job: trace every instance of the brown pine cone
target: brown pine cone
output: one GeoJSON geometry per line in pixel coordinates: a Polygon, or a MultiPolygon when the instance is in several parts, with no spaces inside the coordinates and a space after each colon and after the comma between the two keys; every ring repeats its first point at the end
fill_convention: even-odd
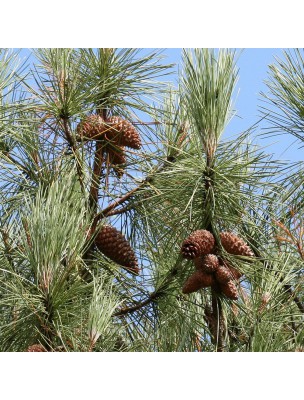
{"type": "Polygon", "coordinates": [[[141,140],[138,132],[132,124],[128,121],[121,118],[117,116],[112,116],[106,121],[110,129],[105,135],[107,139],[120,146],[124,146],[129,147],[135,149],[140,149],[141,145],[141,140]]]}
{"type": "Polygon", "coordinates": [[[105,129],[104,122],[103,118],[98,115],[89,115],[81,121],[78,125],[76,129],[76,131],[79,136],[77,140],[80,141],[83,139],[96,139],[100,137],[104,130],[105,129]]]}
{"type": "Polygon", "coordinates": [[[233,277],[231,271],[224,265],[220,265],[218,269],[216,270],[215,275],[216,280],[220,283],[223,284],[233,279],[233,277]]]}
{"type": "Polygon", "coordinates": [[[243,276],[243,273],[238,270],[229,264],[227,263],[224,264],[229,268],[229,269],[233,277],[233,279],[238,280],[243,276]]]}
{"type": "Polygon", "coordinates": [[[124,171],[124,166],[126,163],[125,149],[121,146],[116,146],[118,147],[108,149],[108,159],[113,169],[118,177],[119,178],[123,177],[124,171]]]}
{"type": "Polygon", "coordinates": [[[206,255],[212,252],[215,244],[215,240],[213,235],[209,231],[205,230],[197,230],[192,233],[188,238],[184,240],[181,250],[184,258],[190,259],[194,259],[200,257],[198,256],[206,255]]]}
{"type": "Polygon", "coordinates": [[[29,346],[27,350],[25,351],[30,352],[47,352],[47,350],[40,344],[36,344],[29,346]]]}
{"type": "Polygon", "coordinates": [[[95,239],[95,244],[98,249],[105,255],[113,261],[129,270],[137,275],[139,273],[138,262],[134,252],[129,243],[125,238],[123,234],[121,233],[115,228],[109,225],[106,225],[101,228],[95,239]]]}
{"type": "Polygon", "coordinates": [[[234,255],[253,256],[254,256],[254,254],[250,248],[244,241],[244,240],[240,238],[236,235],[230,232],[221,232],[220,235],[222,245],[227,252],[234,255]]]}
{"type": "Polygon", "coordinates": [[[220,285],[221,291],[224,295],[230,299],[235,300],[239,299],[238,298],[238,293],[237,288],[234,282],[235,281],[229,280],[228,282],[221,284],[220,285]]]}
{"type": "Polygon", "coordinates": [[[219,266],[219,261],[217,256],[213,254],[207,254],[207,255],[199,257],[193,260],[196,268],[196,270],[201,270],[209,274],[215,272],[219,266]]]}
{"type": "Polygon", "coordinates": [[[198,291],[199,289],[211,286],[213,284],[214,280],[213,276],[210,274],[205,273],[202,271],[195,271],[187,280],[184,284],[182,291],[185,294],[187,294],[198,291]]]}

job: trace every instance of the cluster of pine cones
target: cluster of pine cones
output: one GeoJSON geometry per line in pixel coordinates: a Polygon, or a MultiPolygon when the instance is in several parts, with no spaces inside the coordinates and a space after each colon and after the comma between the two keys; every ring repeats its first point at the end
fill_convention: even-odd
{"type": "MultiPolygon", "coordinates": [[[[186,294],[194,292],[206,287],[212,287],[216,292],[221,293],[230,299],[235,300],[238,298],[238,293],[236,283],[243,274],[233,267],[225,260],[215,254],[216,250],[215,241],[213,234],[206,230],[196,230],[188,238],[184,240],[181,250],[183,257],[187,259],[193,259],[196,271],[187,279],[184,285],[182,291],[186,294]]],[[[240,238],[236,235],[230,232],[221,232],[220,237],[221,243],[224,249],[229,253],[235,255],[240,255],[252,257],[254,254],[248,245],[240,238]]]]}
{"type": "Polygon", "coordinates": [[[131,272],[135,274],[139,273],[138,261],[134,252],[130,244],[126,239],[125,236],[114,227],[109,225],[104,225],[98,233],[96,237],[94,242],[96,246],[102,253],[113,261],[126,269],[131,272]]]}
{"type": "Polygon", "coordinates": [[[76,129],[78,136],[77,141],[96,140],[102,141],[104,145],[104,153],[106,153],[110,164],[120,179],[124,172],[123,166],[126,162],[125,147],[128,147],[134,149],[140,149],[141,145],[140,135],[133,125],[128,121],[117,116],[113,116],[105,119],[98,115],[89,115],[79,123],[76,129]]]}

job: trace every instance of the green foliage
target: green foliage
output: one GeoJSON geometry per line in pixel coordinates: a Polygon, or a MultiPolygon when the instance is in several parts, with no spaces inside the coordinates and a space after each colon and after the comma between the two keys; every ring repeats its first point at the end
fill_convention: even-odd
{"type": "Polygon", "coordinates": [[[263,93],[266,103],[270,106],[262,107],[262,112],[265,117],[270,123],[270,132],[286,132],[295,136],[298,140],[303,141],[304,115],[304,107],[303,103],[304,97],[304,89],[303,85],[304,79],[304,73],[303,66],[304,62],[303,49],[294,49],[294,50],[283,51],[284,59],[276,59],[276,63],[270,65],[269,78],[266,83],[270,93],[263,93]]]}
{"type": "Polygon", "coordinates": [[[200,137],[202,142],[204,151],[213,153],[227,123],[232,116],[231,103],[231,98],[235,84],[237,80],[237,72],[234,59],[234,53],[226,50],[219,50],[217,55],[213,50],[203,49],[195,49],[194,51],[183,51],[183,64],[184,70],[181,81],[191,123],[196,130],[200,137]]]}
{"type": "MultiPolygon", "coordinates": [[[[25,351],[34,344],[40,344],[48,351],[262,351],[298,351],[303,348],[303,320],[304,306],[303,277],[303,164],[292,165],[274,160],[255,141],[255,127],[224,140],[223,133],[233,113],[232,98],[238,75],[234,51],[201,49],[184,50],[178,88],[163,80],[173,66],[164,64],[160,51],[140,51],[136,49],[37,49],[32,53],[36,57],[30,70],[21,65],[16,54],[5,50],[0,53],[0,214],[0,351],[25,351]],[[238,285],[239,298],[235,302],[209,287],[188,295],[182,293],[183,284],[194,271],[193,261],[182,259],[180,248],[184,239],[197,229],[209,229],[215,237],[218,255],[243,274],[238,285]],[[140,151],[127,150],[124,175],[118,178],[110,161],[104,157],[104,143],[100,141],[77,141],[76,128],[80,120],[89,114],[118,115],[132,122],[140,134],[143,144],[140,151]],[[94,246],[94,240],[103,224],[111,224],[124,234],[138,258],[140,269],[138,277],[128,272],[94,246]],[[253,250],[254,258],[228,254],[219,240],[221,231],[230,231],[240,236],[253,250]]],[[[276,127],[301,137],[303,61],[299,50],[284,53],[286,60],[271,66],[268,101],[277,108],[266,116],[276,127]]]]}

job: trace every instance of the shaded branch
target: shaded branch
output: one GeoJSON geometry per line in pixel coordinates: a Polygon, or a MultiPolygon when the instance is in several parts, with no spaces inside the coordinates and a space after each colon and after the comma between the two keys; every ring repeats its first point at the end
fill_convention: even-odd
{"type": "Polygon", "coordinates": [[[69,126],[68,122],[68,118],[64,117],[66,118],[62,118],[65,135],[69,145],[72,150],[73,155],[76,162],[77,173],[78,175],[80,184],[83,191],[84,191],[83,176],[81,164],[80,165],[78,154],[78,150],[74,139],[69,126]]]}
{"type": "Polygon", "coordinates": [[[117,312],[112,315],[114,316],[122,316],[127,314],[132,313],[140,309],[154,301],[156,298],[161,296],[161,293],[154,292],[150,294],[150,295],[146,300],[131,307],[126,308],[122,309],[117,312]]]}
{"type": "MultiPolygon", "coordinates": [[[[89,204],[93,215],[94,215],[97,209],[98,199],[98,195],[101,178],[103,159],[103,146],[101,142],[97,141],[96,140],[95,154],[93,166],[92,183],[91,181],[90,196],[89,204]]],[[[93,227],[95,224],[95,218],[94,220],[93,227]]]]}
{"type": "Polygon", "coordinates": [[[211,291],[212,305],[212,315],[214,319],[215,323],[213,334],[213,340],[218,352],[223,352],[224,346],[224,321],[221,301],[218,297],[216,293],[212,287],[211,291]]]}
{"type": "MultiPolygon", "coordinates": [[[[300,311],[304,314],[304,306],[299,297],[295,295],[294,291],[292,289],[291,285],[286,285],[285,283],[284,288],[289,295],[290,293],[290,296],[294,301],[298,307],[300,311]]],[[[283,282],[283,280],[281,277],[280,281],[283,282]]]]}

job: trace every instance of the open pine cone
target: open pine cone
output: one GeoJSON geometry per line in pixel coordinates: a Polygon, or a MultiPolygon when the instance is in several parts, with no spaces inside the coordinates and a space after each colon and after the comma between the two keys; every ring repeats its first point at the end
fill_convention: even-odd
{"type": "Polygon", "coordinates": [[[139,133],[129,121],[117,116],[113,116],[105,120],[100,115],[89,115],[82,120],[77,126],[76,131],[78,135],[77,140],[80,141],[84,139],[99,140],[103,140],[106,144],[107,142],[118,146],[124,146],[135,149],[140,149],[141,145],[141,141],[139,133]]]}
{"type": "Polygon", "coordinates": [[[138,132],[135,128],[129,121],[125,120],[120,117],[116,116],[112,116],[106,121],[110,129],[106,134],[106,138],[114,143],[119,146],[124,146],[135,149],[140,149],[141,145],[141,140],[138,132]]]}
{"type": "Polygon", "coordinates": [[[184,241],[182,245],[181,251],[184,258],[190,259],[194,259],[207,254],[211,253],[213,249],[215,244],[215,240],[213,235],[209,231],[205,230],[196,230],[186,239],[184,241]]]}
{"type": "Polygon", "coordinates": [[[98,139],[100,136],[104,131],[105,127],[103,118],[98,115],[89,115],[81,121],[78,125],[76,129],[77,134],[79,135],[77,139],[80,141],[83,139],[98,139]]]}

